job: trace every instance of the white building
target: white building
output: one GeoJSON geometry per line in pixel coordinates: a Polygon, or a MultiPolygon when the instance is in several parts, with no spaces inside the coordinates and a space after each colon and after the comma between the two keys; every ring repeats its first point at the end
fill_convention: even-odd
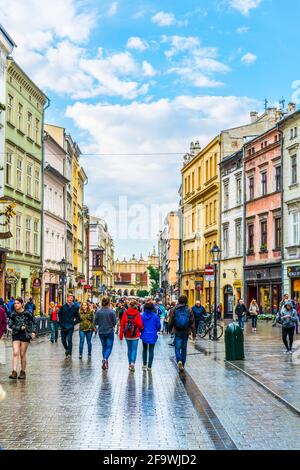
{"type": "Polygon", "coordinates": [[[46,132],[44,134],[44,150],[45,154],[44,175],[44,219],[43,223],[44,237],[44,258],[43,262],[44,278],[44,305],[45,313],[48,313],[49,301],[62,302],[62,288],[60,274],[60,262],[66,258],[67,222],[66,221],[66,187],[69,181],[64,175],[65,161],[67,157],[64,149],[46,132]]]}
{"type": "Polygon", "coordinates": [[[282,208],[283,214],[282,218],[283,222],[283,259],[282,263],[283,275],[283,293],[287,293],[293,297],[300,297],[300,110],[295,111],[295,105],[291,102],[288,107],[288,114],[280,123],[280,128],[283,132],[283,147],[282,151],[283,165],[283,206],[282,208]]]}

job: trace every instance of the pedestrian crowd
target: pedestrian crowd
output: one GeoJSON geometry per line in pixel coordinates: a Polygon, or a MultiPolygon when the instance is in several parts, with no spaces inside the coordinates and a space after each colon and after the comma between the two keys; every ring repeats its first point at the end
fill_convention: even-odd
{"type": "MultiPolygon", "coordinates": [[[[172,339],[169,346],[174,346],[176,360],[179,371],[183,371],[186,363],[188,339],[195,340],[196,334],[202,331],[206,322],[211,320],[211,315],[199,300],[189,309],[187,296],[180,296],[177,303],[173,302],[164,305],[160,299],[147,298],[142,304],[135,299],[122,298],[115,305],[109,297],[102,297],[101,305],[85,300],[81,304],[69,293],[65,304],[59,305],[50,301],[48,315],[50,323],[50,343],[57,343],[60,329],[61,341],[65,351],[66,358],[71,357],[73,352],[73,338],[75,326],[79,324],[79,359],[83,358],[84,346],[86,342],[89,359],[92,354],[92,340],[93,334],[98,335],[102,346],[102,369],[107,370],[109,366],[109,359],[113,350],[115,336],[126,341],[127,349],[128,366],[130,371],[134,372],[138,351],[139,342],[142,341],[142,351],[143,369],[151,372],[153,363],[155,346],[159,335],[170,334],[172,339]]],[[[26,355],[30,341],[37,336],[37,326],[35,314],[36,307],[31,297],[26,303],[21,297],[11,298],[7,303],[0,299],[0,339],[5,333],[12,336],[13,352],[11,379],[26,379],[26,355]],[[19,360],[22,365],[18,376],[17,372],[19,360]]],[[[295,334],[299,334],[300,304],[297,299],[290,299],[286,293],[276,312],[276,324],[282,324],[282,338],[287,353],[291,353],[295,334]]],[[[256,300],[252,299],[248,309],[241,298],[235,308],[235,318],[242,330],[249,314],[252,322],[252,332],[257,332],[257,319],[261,310],[256,300]]],[[[218,305],[218,312],[220,317],[222,310],[222,306],[218,305]]]]}

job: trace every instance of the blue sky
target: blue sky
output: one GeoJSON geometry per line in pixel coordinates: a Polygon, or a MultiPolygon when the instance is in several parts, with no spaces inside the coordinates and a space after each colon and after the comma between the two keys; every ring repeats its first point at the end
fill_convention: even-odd
{"type": "Polygon", "coordinates": [[[116,238],[116,253],[120,257],[142,252],[146,255],[152,249],[159,223],[167,211],[177,208],[182,155],[188,148],[191,140],[199,140],[202,146],[222,129],[248,122],[250,110],[262,111],[265,97],[274,106],[283,95],[287,103],[293,99],[295,81],[299,81],[297,35],[300,5],[297,0],[278,1],[274,0],[191,0],[185,1],[93,0],[0,0],[0,21],[18,45],[13,56],[52,100],[46,121],[67,127],[83,151],[82,163],[89,177],[86,200],[93,214],[106,215],[116,238]],[[128,197],[129,214],[127,222],[123,220],[115,226],[115,211],[118,207],[120,198],[128,197]],[[161,152],[173,155],[148,155],[161,152]],[[143,155],[120,155],[138,153],[143,155]]]}

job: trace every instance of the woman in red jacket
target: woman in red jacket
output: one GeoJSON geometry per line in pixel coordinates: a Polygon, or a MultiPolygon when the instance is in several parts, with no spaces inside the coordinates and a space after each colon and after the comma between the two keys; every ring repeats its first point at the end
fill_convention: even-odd
{"type": "Polygon", "coordinates": [[[140,336],[140,333],[143,328],[143,324],[141,316],[139,312],[136,308],[136,303],[133,299],[129,304],[129,308],[124,313],[120,325],[120,341],[125,337],[127,343],[129,368],[133,373],[135,370],[135,365],[137,354],[138,344],[140,336]]]}

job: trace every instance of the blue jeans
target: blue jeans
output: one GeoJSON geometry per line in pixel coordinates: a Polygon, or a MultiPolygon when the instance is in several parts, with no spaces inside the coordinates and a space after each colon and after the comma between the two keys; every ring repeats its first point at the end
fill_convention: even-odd
{"type": "Polygon", "coordinates": [[[188,336],[187,334],[177,335],[175,332],[175,352],[177,364],[180,360],[185,366],[187,352],[188,336]]]}
{"type": "Polygon", "coordinates": [[[61,329],[61,337],[62,343],[67,353],[72,354],[72,348],[73,344],[72,343],[72,339],[74,331],[74,328],[72,328],[67,330],[61,329]]]}
{"type": "Polygon", "coordinates": [[[257,315],[252,315],[251,320],[252,318],[252,328],[256,328],[257,326],[257,315]]]}
{"type": "Polygon", "coordinates": [[[56,321],[52,321],[50,322],[51,336],[51,342],[57,342],[58,336],[58,322],[56,321]]]}
{"type": "Polygon", "coordinates": [[[128,351],[128,360],[129,364],[135,364],[137,355],[137,351],[138,347],[139,339],[135,339],[131,340],[126,339],[128,351]]]}
{"type": "Polygon", "coordinates": [[[243,331],[244,329],[245,317],[243,316],[239,316],[238,319],[239,326],[240,326],[243,331]]]}
{"type": "Polygon", "coordinates": [[[114,331],[106,335],[100,334],[99,333],[99,337],[102,345],[102,351],[103,359],[108,360],[108,359],[111,354],[113,346],[114,340],[114,331]]]}
{"type": "Polygon", "coordinates": [[[88,347],[88,355],[91,355],[92,349],[92,341],[91,343],[93,332],[94,331],[90,330],[88,331],[79,331],[80,340],[79,347],[79,355],[82,355],[83,353],[84,344],[85,340],[86,339],[88,347]]]}

